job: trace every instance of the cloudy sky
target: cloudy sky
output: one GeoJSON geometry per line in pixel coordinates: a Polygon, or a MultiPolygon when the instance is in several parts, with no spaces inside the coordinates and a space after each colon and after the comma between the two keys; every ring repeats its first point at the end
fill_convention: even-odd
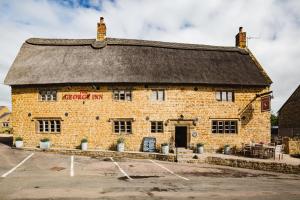
{"type": "Polygon", "coordinates": [[[114,37],[191,43],[230,46],[234,46],[234,38],[239,26],[243,26],[249,38],[248,46],[258,59],[273,81],[272,88],[275,97],[272,101],[272,109],[275,113],[287,99],[300,83],[300,0],[183,0],[89,0],[80,0],[76,1],[66,0],[0,0],[0,105],[10,106],[10,88],[2,84],[9,68],[18,52],[21,45],[25,40],[31,37],[62,38],[96,38],[96,24],[100,16],[104,16],[108,30],[107,36],[114,37]]]}

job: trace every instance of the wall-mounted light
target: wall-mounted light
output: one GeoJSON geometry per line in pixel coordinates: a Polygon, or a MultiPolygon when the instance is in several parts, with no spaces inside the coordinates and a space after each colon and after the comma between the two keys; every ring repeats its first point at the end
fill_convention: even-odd
{"type": "Polygon", "coordinates": [[[146,120],[148,121],[150,119],[149,116],[146,116],[146,120]]]}
{"type": "Polygon", "coordinates": [[[65,116],[66,117],[68,117],[68,113],[66,111],[65,116]]]}
{"type": "Polygon", "coordinates": [[[28,113],[28,117],[31,117],[32,114],[30,113],[28,113]]]}
{"type": "Polygon", "coordinates": [[[100,119],[99,116],[96,116],[96,120],[99,120],[100,119]]]}

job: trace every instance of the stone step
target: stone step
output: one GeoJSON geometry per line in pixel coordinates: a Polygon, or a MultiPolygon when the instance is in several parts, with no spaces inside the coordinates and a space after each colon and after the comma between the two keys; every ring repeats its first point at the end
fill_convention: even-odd
{"type": "Polygon", "coordinates": [[[194,155],[195,154],[177,154],[177,158],[186,158],[193,159],[194,155]]]}
{"type": "Polygon", "coordinates": [[[202,163],[206,162],[202,159],[184,159],[180,158],[182,159],[177,159],[177,162],[180,163],[202,163]]]}
{"type": "Polygon", "coordinates": [[[182,148],[178,148],[177,151],[178,154],[192,154],[193,152],[193,150],[182,148]]]}

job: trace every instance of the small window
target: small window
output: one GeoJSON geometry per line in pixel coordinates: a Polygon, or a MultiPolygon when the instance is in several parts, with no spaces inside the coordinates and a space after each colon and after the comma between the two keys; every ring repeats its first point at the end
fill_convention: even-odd
{"type": "Polygon", "coordinates": [[[61,125],[60,120],[38,120],[38,129],[40,133],[60,133],[61,129],[61,125]]]}
{"type": "Polygon", "coordinates": [[[114,121],[114,132],[117,133],[121,134],[122,133],[128,134],[132,133],[132,125],[131,121],[114,121]]]}
{"type": "Polygon", "coordinates": [[[155,121],[151,122],[151,133],[163,133],[163,122],[161,121],[155,121]]]}
{"type": "Polygon", "coordinates": [[[216,100],[219,101],[224,101],[233,102],[234,100],[234,92],[230,91],[217,91],[216,94],[216,100]]]}
{"type": "Polygon", "coordinates": [[[125,100],[127,101],[131,101],[132,99],[132,94],[130,90],[115,90],[113,91],[114,95],[114,99],[116,100],[125,101],[125,100]]]}
{"type": "Polygon", "coordinates": [[[51,90],[43,90],[39,92],[39,100],[44,101],[56,101],[57,99],[57,91],[51,90]]]}
{"type": "Polygon", "coordinates": [[[215,120],[213,121],[212,122],[212,133],[221,134],[236,134],[238,132],[237,125],[237,121],[223,120],[215,120]]]}
{"type": "Polygon", "coordinates": [[[164,101],[165,99],[165,90],[159,89],[157,90],[152,90],[151,99],[151,100],[156,101],[164,101]]]}

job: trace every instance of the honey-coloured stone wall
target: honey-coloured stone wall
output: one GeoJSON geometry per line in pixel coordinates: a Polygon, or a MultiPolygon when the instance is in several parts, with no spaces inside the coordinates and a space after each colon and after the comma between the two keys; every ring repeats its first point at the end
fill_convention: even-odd
{"type": "Polygon", "coordinates": [[[159,150],[161,143],[169,143],[174,147],[175,126],[183,125],[188,127],[188,139],[187,143],[190,148],[195,147],[197,143],[205,143],[205,150],[216,150],[227,144],[239,146],[243,143],[247,143],[251,141],[266,143],[270,141],[270,112],[261,112],[261,102],[259,97],[255,99],[256,95],[269,91],[269,88],[232,88],[193,86],[175,86],[171,85],[163,86],[127,85],[100,85],[99,88],[91,85],[73,86],[48,86],[42,87],[12,87],[12,113],[11,117],[14,137],[21,136],[24,140],[24,147],[35,147],[39,145],[39,140],[43,138],[50,138],[52,147],[61,148],[74,148],[80,145],[80,140],[87,137],[89,148],[97,149],[115,149],[116,142],[120,135],[113,132],[113,119],[120,118],[133,118],[132,127],[132,134],[122,135],[125,139],[125,148],[129,151],[141,151],[143,137],[156,137],[156,145],[159,150]],[[214,119],[238,120],[238,134],[212,134],[211,125],[214,119]],[[38,133],[36,124],[39,118],[61,118],[61,133],[52,134],[38,133]],[[39,101],[39,89],[52,88],[57,89],[57,102],[39,101]],[[113,99],[113,88],[121,89],[126,88],[132,89],[132,101],[117,101],[113,99]],[[216,100],[214,93],[219,90],[235,91],[235,102],[221,102],[216,100]],[[165,88],[165,101],[155,101],[151,100],[152,89],[165,88]],[[150,127],[151,121],[164,121],[164,133],[151,133],[150,127]],[[81,90],[90,94],[90,98],[85,100],[79,99],[70,99],[69,95],[80,94],[81,90]],[[256,100],[249,104],[254,99],[256,100]]]}

